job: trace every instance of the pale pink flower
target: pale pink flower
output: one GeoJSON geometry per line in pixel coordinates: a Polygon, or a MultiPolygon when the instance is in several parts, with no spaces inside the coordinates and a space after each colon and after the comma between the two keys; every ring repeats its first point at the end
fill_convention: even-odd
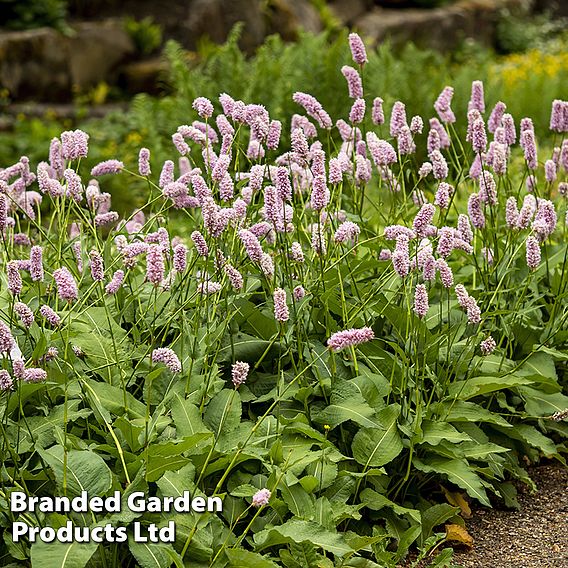
{"type": "Polygon", "coordinates": [[[361,66],[368,62],[365,46],[360,36],[356,33],[349,33],[349,43],[353,60],[355,63],[361,66]]]}
{"type": "Polygon", "coordinates": [[[162,247],[157,244],[150,244],[146,250],[146,279],[156,286],[160,284],[164,278],[165,274],[165,268],[162,247]]]}
{"type": "Polygon", "coordinates": [[[61,319],[57,313],[50,307],[46,305],[42,305],[39,311],[42,316],[51,326],[56,327],[60,325],[61,319]]]}
{"type": "Polygon", "coordinates": [[[31,309],[25,303],[21,302],[16,302],[14,305],[14,310],[19,317],[23,324],[26,328],[30,328],[34,321],[34,315],[31,309]]]}
{"type": "Polygon", "coordinates": [[[280,322],[284,322],[288,321],[289,317],[289,311],[286,302],[286,291],[280,288],[276,288],[273,293],[274,305],[274,315],[276,320],[280,322]]]}
{"type": "Polygon", "coordinates": [[[53,272],[53,277],[56,283],[58,295],[62,299],[70,302],[78,299],[78,289],[74,278],[70,271],[65,267],[61,267],[53,272]]]}
{"type": "Polygon", "coordinates": [[[264,488],[255,493],[252,500],[252,507],[259,508],[268,505],[271,497],[271,493],[268,489],[264,488]]]}
{"type": "Polygon", "coordinates": [[[480,349],[483,355],[487,356],[494,352],[497,346],[495,341],[492,336],[488,336],[487,338],[480,343],[480,349]]]}
{"type": "Polygon", "coordinates": [[[124,279],[125,273],[121,270],[116,270],[111,280],[105,287],[105,292],[109,295],[113,295],[119,290],[122,285],[124,279]]]}
{"type": "Polygon", "coordinates": [[[362,81],[360,76],[357,70],[350,66],[345,65],[341,68],[341,72],[344,76],[347,82],[348,86],[349,97],[355,99],[363,97],[363,90],[362,81]]]}
{"type": "Polygon", "coordinates": [[[236,361],[232,366],[231,370],[232,380],[233,383],[236,388],[245,383],[250,369],[250,365],[248,363],[240,361],[236,361]]]}
{"type": "Polygon", "coordinates": [[[158,348],[153,350],[151,357],[153,363],[161,362],[173,373],[177,373],[181,372],[182,368],[181,363],[177,355],[172,349],[168,348],[158,348]]]}
{"type": "Polygon", "coordinates": [[[425,284],[417,284],[415,291],[414,307],[414,311],[419,318],[424,318],[429,310],[428,293],[425,284]]]}
{"type": "Polygon", "coordinates": [[[334,352],[337,352],[347,347],[354,346],[370,341],[375,338],[373,330],[369,327],[364,327],[362,328],[353,328],[337,332],[331,335],[327,341],[327,345],[330,350],[334,352]]]}

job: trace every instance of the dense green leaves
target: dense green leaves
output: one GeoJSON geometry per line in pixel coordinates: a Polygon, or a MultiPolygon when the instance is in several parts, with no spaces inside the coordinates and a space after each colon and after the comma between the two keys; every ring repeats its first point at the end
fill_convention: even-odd
{"type": "Polygon", "coordinates": [[[352,445],[353,456],[358,463],[364,466],[364,469],[381,466],[392,461],[403,449],[402,441],[397,428],[397,421],[401,408],[397,405],[392,405],[380,411],[377,417],[377,428],[363,428],[358,431],[353,440],[352,445]]]}
{"type": "Polygon", "coordinates": [[[88,543],[64,543],[54,542],[46,543],[39,541],[32,545],[31,550],[31,559],[33,567],[58,568],[85,568],[98,547],[94,542],[88,543]]]}

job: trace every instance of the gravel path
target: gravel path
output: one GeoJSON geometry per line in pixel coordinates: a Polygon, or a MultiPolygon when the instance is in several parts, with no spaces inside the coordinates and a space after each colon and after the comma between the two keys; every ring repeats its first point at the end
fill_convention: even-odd
{"type": "Polygon", "coordinates": [[[473,517],[466,522],[468,530],[475,540],[472,551],[456,552],[454,563],[466,568],[568,568],[568,468],[556,465],[543,465],[533,469],[531,475],[538,487],[538,493],[532,494],[527,490],[519,492],[520,511],[516,511],[481,508],[473,511],[473,517]]]}

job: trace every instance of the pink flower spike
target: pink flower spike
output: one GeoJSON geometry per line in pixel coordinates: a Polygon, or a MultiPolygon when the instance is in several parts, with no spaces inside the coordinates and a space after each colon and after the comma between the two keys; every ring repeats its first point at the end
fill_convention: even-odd
{"type": "Polygon", "coordinates": [[[371,341],[375,337],[373,330],[369,327],[364,327],[362,328],[353,328],[337,332],[331,335],[327,342],[329,349],[334,352],[337,352],[347,347],[358,345],[365,342],[371,341]]]}
{"type": "Polygon", "coordinates": [[[268,505],[271,497],[271,493],[269,489],[263,488],[255,493],[252,500],[252,507],[259,508],[268,505]]]}
{"type": "Polygon", "coordinates": [[[106,285],[105,290],[106,294],[111,295],[116,294],[121,287],[125,276],[124,271],[118,269],[114,274],[111,281],[106,285]]]}
{"type": "Polygon", "coordinates": [[[192,106],[202,118],[208,118],[212,116],[214,109],[212,104],[210,100],[204,97],[197,97],[193,102],[192,106]]]}
{"type": "Polygon", "coordinates": [[[250,365],[248,363],[240,361],[236,361],[232,366],[231,373],[232,377],[232,381],[236,388],[245,383],[250,369],[250,365]]]}
{"type": "Polygon", "coordinates": [[[56,327],[60,325],[61,319],[57,313],[50,307],[46,305],[42,305],[39,311],[42,316],[52,327],[56,327]]]}
{"type": "Polygon", "coordinates": [[[173,373],[180,373],[182,369],[181,363],[177,355],[172,349],[168,348],[158,348],[153,350],[151,357],[153,363],[161,362],[173,373]]]}
{"type": "Polygon", "coordinates": [[[487,356],[494,352],[496,348],[496,343],[492,336],[488,336],[487,338],[480,343],[480,349],[483,355],[487,356]]]}
{"type": "Polygon", "coordinates": [[[53,272],[53,277],[56,283],[58,295],[61,299],[69,302],[77,300],[78,296],[78,289],[74,278],[70,271],[65,267],[61,267],[53,272]]]}
{"type": "Polygon", "coordinates": [[[428,295],[426,287],[424,284],[417,284],[415,291],[414,310],[417,316],[421,319],[425,317],[429,309],[428,295]]]}
{"type": "Polygon", "coordinates": [[[353,60],[355,63],[361,66],[368,62],[365,46],[360,36],[356,33],[349,33],[349,43],[353,60]]]}
{"type": "Polygon", "coordinates": [[[285,322],[289,320],[289,311],[286,302],[286,291],[281,288],[276,288],[273,293],[274,305],[274,311],[275,319],[280,322],[285,322]]]}
{"type": "Polygon", "coordinates": [[[124,166],[123,162],[115,159],[112,159],[101,162],[93,167],[91,171],[91,175],[96,177],[104,175],[114,174],[118,174],[123,170],[124,166]]]}

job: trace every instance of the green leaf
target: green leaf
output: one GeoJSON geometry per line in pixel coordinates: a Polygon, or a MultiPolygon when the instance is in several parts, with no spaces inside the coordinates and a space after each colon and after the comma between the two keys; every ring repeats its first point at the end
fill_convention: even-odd
{"type": "Polygon", "coordinates": [[[92,557],[98,546],[96,542],[84,543],[62,543],[55,541],[47,544],[39,540],[31,545],[31,556],[32,568],[84,568],[92,557]]]}
{"type": "Polygon", "coordinates": [[[507,435],[512,438],[519,440],[541,451],[545,456],[549,457],[556,456],[558,453],[556,446],[552,440],[543,434],[533,426],[526,424],[517,424],[513,430],[507,432],[507,435]]]}
{"type": "Polygon", "coordinates": [[[288,568],[319,568],[318,563],[318,555],[314,546],[310,542],[296,543],[293,542],[289,544],[290,553],[288,550],[279,550],[280,557],[288,568]]]}
{"type": "Polygon", "coordinates": [[[200,433],[209,432],[203,421],[199,409],[187,399],[183,399],[179,394],[174,395],[171,408],[172,416],[175,424],[178,437],[184,437],[200,433]]]}
{"type": "Polygon", "coordinates": [[[547,393],[531,387],[520,387],[519,391],[525,400],[525,410],[528,415],[533,416],[549,416],[557,412],[565,410],[568,406],[568,397],[560,392],[554,393],[547,393]]]}
{"type": "Polygon", "coordinates": [[[391,508],[398,516],[407,516],[411,519],[417,522],[420,522],[420,511],[413,509],[403,507],[391,501],[385,496],[369,488],[365,488],[360,495],[361,502],[368,508],[372,510],[379,511],[384,508],[391,508]]]}
{"type": "Polygon", "coordinates": [[[241,549],[226,549],[225,554],[229,561],[228,566],[239,568],[277,568],[277,564],[263,556],[262,555],[241,549]]]}
{"type": "Polygon", "coordinates": [[[440,503],[432,506],[422,512],[421,517],[422,532],[421,537],[422,542],[431,535],[433,529],[459,513],[460,509],[446,503],[440,503]]]}
{"type": "Polygon", "coordinates": [[[414,456],[412,463],[417,469],[426,473],[437,473],[445,475],[451,482],[465,490],[471,497],[476,499],[486,506],[491,506],[483,485],[479,477],[471,468],[466,460],[452,459],[448,459],[440,457],[432,457],[421,460],[414,456]]]}
{"type": "Polygon", "coordinates": [[[299,483],[289,486],[282,481],[279,486],[282,498],[295,517],[305,518],[313,511],[314,501],[312,497],[307,493],[299,483]]]}
{"type": "Polygon", "coordinates": [[[65,478],[67,486],[67,495],[71,497],[80,495],[82,491],[86,491],[90,495],[105,495],[112,485],[112,474],[102,457],[91,451],[85,450],[81,451],[73,450],[68,451],[66,467],[64,472],[64,450],[62,446],[57,445],[45,450],[38,449],[40,456],[50,466],[54,473],[60,490],[64,490],[63,484],[65,478]]]}
{"type": "Polygon", "coordinates": [[[354,551],[351,548],[340,534],[328,530],[315,522],[292,519],[278,526],[255,533],[254,539],[256,545],[256,550],[260,551],[268,547],[275,546],[292,542],[300,543],[307,541],[311,543],[315,546],[341,557],[354,551]]]}
{"type": "Polygon", "coordinates": [[[135,542],[132,538],[129,538],[129,547],[131,552],[140,566],[140,568],[169,568],[174,562],[178,567],[183,568],[184,564],[181,558],[171,545],[152,543],[135,542]]]}
{"type": "Polygon", "coordinates": [[[117,416],[123,415],[127,413],[132,418],[144,418],[146,413],[146,406],[129,393],[122,389],[103,382],[90,379],[82,380],[86,387],[85,392],[91,407],[102,409],[102,413],[106,411],[117,416]]]}
{"type": "Polygon", "coordinates": [[[509,375],[502,377],[486,376],[476,377],[463,381],[457,381],[451,384],[448,390],[448,396],[457,398],[459,400],[466,400],[482,394],[486,394],[505,389],[509,389],[524,385],[532,384],[534,381],[527,377],[509,375]]]}
{"type": "Polygon", "coordinates": [[[484,408],[476,403],[461,401],[453,402],[442,402],[437,405],[435,412],[443,419],[450,423],[457,422],[484,422],[491,423],[505,427],[513,427],[509,423],[498,414],[484,408]]]}
{"type": "Polygon", "coordinates": [[[375,411],[363,400],[362,396],[345,400],[340,403],[330,405],[325,408],[319,413],[313,416],[314,422],[329,425],[332,429],[346,421],[350,420],[364,427],[373,428],[377,426],[373,420],[369,418],[374,415],[375,411]]]}
{"type": "Polygon", "coordinates": [[[437,446],[440,442],[445,441],[452,443],[458,443],[464,441],[469,441],[470,437],[466,434],[457,430],[450,424],[446,422],[437,422],[430,420],[423,420],[422,423],[423,436],[419,443],[427,443],[433,446],[437,446]]]}
{"type": "Polygon", "coordinates": [[[190,460],[181,454],[193,448],[198,444],[212,435],[209,433],[200,433],[185,438],[182,442],[168,442],[157,444],[151,444],[148,448],[148,460],[146,468],[146,477],[147,481],[156,481],[167,471],[176,471],[188,464],[190,460]]]}
{"type": "Polygon", "coordinates": [[[189,490],[193,492],[195,485],[194,486],[195,467],[192,462],[176,471],[166,471],[158,481],[157,484],[161,492],[162,496],[169,496],[178,497],[183,496],[184,490],[189,490]]]}
{"type": "Polygon", "coordinates": [[[257,361],[268,348],[269,350],[268,357],[272,357],[279,351],[279,346],[271,341],[257,338],[243,333],[238,333],[233,336],[232,341],[228,341],[219,351],[217,362],[221,362],[232,359],[246,361],[257,361]]]}
{"type": "Polygon", "coordinates": [[[239,425],[242,412],[240,396],[237,390],[223,389],[212,399],[208,406],[204,416],[204,422],[214,433],[217,439],[221,433],[227,434],[236,429],[239,425]]]}
{"type": "Polygon", "coordinates": [[[357,462],[366,468],[382,466],[390,462],[402,451],[403,447],[401,439],[397,427],[397,422],[400,411],[400,405],[393,404],[382,410],[377,416],[377,421],[383,428],[363,428],[358,431],[353,440],[352,445],[353,456],[357,462]]]}
{"type": "Polygon", "coordinates": [[[391,386],[388,380],[383,375],[376,373],[367,372],[364,374],[354,378],[351,382],[355,384],[366,401],[368,403],[374,408],[384,404],[383,399],[391,392],[391,386]]]}
{"type": "Polygon", "coordinates": [[[543,377],[556,380],[557,376],[554,361],[551,355],[543,352],[535,352],[530,354],[528,358],[515,370],[515,374],[521,376],[538,378],[543,377]]]}

